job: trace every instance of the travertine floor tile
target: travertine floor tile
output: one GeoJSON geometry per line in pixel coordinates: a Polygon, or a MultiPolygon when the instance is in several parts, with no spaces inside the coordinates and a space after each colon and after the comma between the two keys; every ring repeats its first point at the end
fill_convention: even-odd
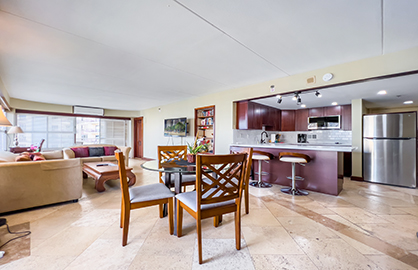
{"type": "Polygon", "coordinates": [[[271,269],[276,269],[297,270],[303,269],[306,270],[315,270],[319,269],[315,265],[310,259],[307,255],[253,255],[252,257],[254,262],[255,268],[260,270],[271,269]]]}
{"type": "Polygon", "coordinates": [[[185,256],[165,255],[145,256],[139,252],[130,265],[129,270],[139,270],[160,269],[175,270],[192,269],[192,260],[193,260],[192,256],[185,256]]]}
{"type": "Polygon", "coordinates": [[[378,265],[380,269],[400,270],[412,270],[417,268],[412,267],[393,258],[389,256],[383,254],[381,255],[367,255],[366,257],[372,261],[377,265],[378,265]]]}
{"type": "Polygon", "coordinates": [[[34,255],[30,255],[32,256],[15,261],[5,265],[0,266],[0,270],[15,270],[20,269],[41,270],[62,270],[66,268],[77,256],[58,256],[42,255],[38,256],[34,255]]]}
{"type": "Polygon", "coordinates": [[[255,269],[250,255],[248,249],[245,245],[245,241],[242,241],[241,248],[240,250],[236,250],[235,240],[229,239],[202,239],[202,252],[203,264],[199,266],[198,259],[198,254],[197,239],[194,247],[193,264],[192,269],[220,269],[218,270],[227,269],[234,269],[251,270],[255,269]]]}
{"type": "Polygon", "coordinates": [[[351,246],[341,239],[327,239],[311,240],[299,238],[295,239],[303,250],[319,269],[328,269],[332,270],[337,269],[345,269],[349,270],[356,269],[378,269],[378,266],[351,246]]]}
{"type": "Polygon", "coordinates": [[[282,225],[287,231],[295,240],[297,238],[316,239],[339,238],[333,231],[322,225],[308,218],[304,217],[278,217],[278,219],[282,225]]]}
{"type": "Polygon", "coordinates": [[[90,269],[107,269],[112,270],[127,269],[135,257],[143,242],[139,240],[131,242],[123,248],[120,240],[112,239],[99,239],[94,242],[81,254],[65,269],[67,270],[90,269]]]}
{"type": "Polygon", "coordinates": [[[77,256],[81,254],[87,248],[105,231],[106,227],[79,227],[71,226],[63,231],[53,236],[39,245],[37,248],[32,249],[32,255],[37,255],[41,256],[45,255],[62,256],[77,256]]]}
{"type": "Polygon", "coordinates": [[[293,239],[283,227],[242,227],[242,231],[248,247],[251,254],[303,254],[303,252],[293,239]]]}
{"type": "Polygon", "coordinates": [[[353,208],[343,207],[345,208],[330,208],[331,210],[353,223],[381,223],[379,224],[385,223],[389,223],[389,222],[382,218],[369,212],[357,207],[353,208]]]}

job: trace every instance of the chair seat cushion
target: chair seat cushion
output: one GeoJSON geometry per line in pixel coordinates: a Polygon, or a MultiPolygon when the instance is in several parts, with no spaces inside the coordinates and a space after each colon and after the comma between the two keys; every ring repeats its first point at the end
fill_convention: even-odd
{"type": "MultiPolygon", "coordinates": [[[[188,185],[195,184],[196,180],[196,175],[194,174],[183,174],[182,177],[182,185],[188,185]]],[[[171,186],[174,186],[175,182],[175,177],[178,177],[178,174],[173,174],[171,178],[171,186]]]]}
{"type": "Polygon", "coordinates": [[[270,157],[265,155],[261,155],[253,154],[252,157],[253,160],[270,160],[270,157]]]}
{"type": "Polygon", "coordinates": [[[285,162],[304,163],[307,163],[307,160],[303,158],[299,157],[282,157],[281,156],[280,161],[285,162]]]}
{"type": "Polygon", "coordinates": [[[147,185],[143,186],[139,186],[130,188],[129,191],[131,202],[132,203],[148,201],[168,198],[173,197],[174,197],[174,193],[169,190],[164,184],[160,183],[156,183],[156,184],[147,185]]]}
{"type": "MultiPolygon", "coordinates": [[[[187,192],[178,194],[177,193],[176,198],[194,211],[196,212],[197,210],[197,196],[196,191],[190,191],[192,192],[187,192]]],[[[218,207],[235,204],[235,200],[230,200],[228,201],[210,204],[202,204],[201,206],[201,210],[206,210],[218,207]]],[[[207,197],[210,193],[209,193],[203,197],[207,197]]],[[[211,189],[214,190],[216,189],[211,189]]]]}

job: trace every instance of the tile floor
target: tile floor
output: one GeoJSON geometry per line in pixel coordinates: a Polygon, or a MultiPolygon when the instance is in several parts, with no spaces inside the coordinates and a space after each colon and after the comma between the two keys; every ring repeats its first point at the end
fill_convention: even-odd
{"type": "MultiPolygon", "coordinates": [[[[261,190],[250,187],[250,215],[242,215],[242,247],[240,251],[235,250],[233,215],[225,215],[222,226],[214,228],[210,219],[203,222],[203,265],[198,265],[195,221],[185,211],[183,232],[184,236],[180,238],[169,235],[167,218],[159,219],[157,206],[132,211],[128,245],[121,247],[121,231],[119,224],[120,191],[118,181],[107,181],[105,193],[96,193],[92,179],[85,179],[83,196],[78,203],[67,203],[5,216],[10,225],[30,222],[31,236],[31,256],[0,266],[0,270],[11,269],[197,269],[418,269],[418,261],[418,190],[345,180],[343,192],[338,197],[311,192],[307,197],[294,197],[280,193],[280,186],[261,190]]],[[[141,160],[130,160],[137,178],[137,185],[152,183],[158,180],[157,173],[140,169],[141,160]]]]}

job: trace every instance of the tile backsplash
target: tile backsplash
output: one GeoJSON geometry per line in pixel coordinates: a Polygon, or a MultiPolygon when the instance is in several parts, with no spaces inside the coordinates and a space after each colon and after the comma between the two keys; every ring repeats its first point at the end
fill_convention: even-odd
{"type": "MultiPolygon", "coordinates": [[[[318,144],[337,144],[352,145],[352,132],[343,130],[316,130],[314,131],[298,131],[282,132],[266,131],[269,135],[268,139],[269,143],[273,134],[281,134],[280,141],[286,143],[298,143],[297,139],[299,134],[307,134],[307,143],[318,144]]],[[[243,130],[233,129],[233,143],[250,144],[256,144],[260,143],[261,136],[262,130],[243,130]]]]}

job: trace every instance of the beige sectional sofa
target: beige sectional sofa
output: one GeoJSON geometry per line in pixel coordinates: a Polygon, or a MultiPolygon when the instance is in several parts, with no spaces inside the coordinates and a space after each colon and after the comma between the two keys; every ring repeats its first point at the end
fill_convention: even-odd
{"type": "MultiPolygon", "coordinates": [[[[88,145],[74,146],[70,148],[64,148],[63,151],[63,158],[65,159],[69,159],[76,158],[76,154],[73,150],[73,149],[82,148],[90,148],[111,147],[116,147],[121,150],[125,158],[125,162],[126,166],[129,166],[129,155],[131,148],[131,147],[122,146],[118,146],[105,144],[96,144],[92,145],[88,145]]],[[[111,155],[89,156],[85,157],[79,157],[82,163],[89,162],[99,162],[104,161],[117,162],[114,153],[111,155]]]]}
{"type": "MultiPolygon", "coordinates": [[[[84,162],[107,161],[117,162],[114,155],[91,157],[75,158],[75,155],[71,148],[66,148],[62,150],[43,152],[42,153],[46,160],[40,161],[27,161],[15,162],[16,157],[20,154],[15,154],[8,152],[0,151],[0,213],[2,213],[73,200],[81,199],[83,182],[82,171],[82,165],[84,162]]],[[[128,164],[130,147],[118,147],[125,154],[126,164],[128,164]]],[[[89,145],[88,147],[95,147],[108,146],[110,145],[89,145]]],[[[87,146],[76,146],[79,147],[85,147],[87,146]]]]}
{"type": "Polygon", "coordinates": [[[83,181],[81,167],[81,161],[78,159],[66,160],[62,159],[39,161],[14,162],[14,156],[9,159],[4,159],[0,154],[0,160],[7,160],[0,163],[0,213],[24,209],[62,202],[76,200],[81,198],[83,181]]]}

